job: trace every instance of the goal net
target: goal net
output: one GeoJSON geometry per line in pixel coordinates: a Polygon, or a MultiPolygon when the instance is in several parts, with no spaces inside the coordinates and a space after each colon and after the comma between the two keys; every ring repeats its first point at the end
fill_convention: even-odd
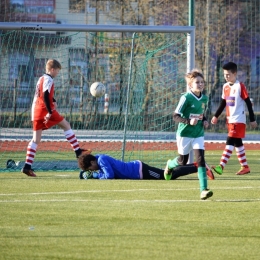
{"type": "MultiPolygon", "coordinates": [[[[1,110],[0,149],[1,153],[0,164],[0,171],[12,171],[19,170],[24,164],[27,146],[32,136],[32,125],[30,115],[31,105],[37,80],[45,71],[45,64],[48,59],[57,59],[62,65],[62,69],[59,74],[54,80],[55,86],[55,97],[59,111],[71,125],[82,148],[93,150],[93,154],[106,153],[112,156],[126,161],[138,159],[159,167],[165,164],[165,156],[174,155],[176,149],[175,140],[175,125],[172,115],[181,94],[186,91],[184,75],[194,61],[190,52],[194,39],[189,40],[193,32],[193,27],[166,27],[162,27],[162,33],[158,28],[153,32],[153,27],[142,26],[142,32],[140,27],[120,26],[110,28],[94,26],[90,28],[75,28],[70,26],[55,28],[49,27],[38,29],[38,25],[25,27],[16,23],[13,29],[6,28],[0,22],[1,35],[0,56],[0,98],[1,110]],[[100,98],[93,98],[89,91],[91,84],[97,81],[102,82],[106,87],[106,94],[100,98]]],[[[42,141],[38,147],[33,168],[37,170],[74,170],[78,168],[74,154],[61,129],[56,126],[43,132],[42,141]]]]}

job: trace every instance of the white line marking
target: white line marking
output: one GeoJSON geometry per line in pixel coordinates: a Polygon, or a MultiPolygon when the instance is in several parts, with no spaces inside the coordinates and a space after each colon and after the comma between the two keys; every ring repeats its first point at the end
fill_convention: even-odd
{"type": "MultiPolygon", "coordinates": [[[[37,195],[48,195],[55,194],[53,195],[62,194],[71,194],[90,193],[96,193],[115,192],[126,192],[153,191],[181,191],[194,190],[198,190],[198,188],[175,188],[171,189],[138,189],[118,190],[90,190],[74,191],[62,192],[64,191],[58,192],[48,192],[28,193],[13,193],[7,194],[9,193],[4,193],[0,194],[0,196],[18,196],[37,195]]],[[[260,189],[260,185],[259,187],[245,186],[247,187],[227,187],[215,188],[212,190],[234,190],[253,189],[260,189]]]]}
{"type": "Polygon", "coordinates": [[[141,189],[123,190],[90,190],[78,191],[60,192],[51,192],[33,193],[20,193],[4,194],[0,194],[0,196],[13,196],[20,195],[18,196],[25,195],[41,195],[58,194],[71,194],[88,193],[97,193],[114,192],[123,192],[148,191],[160,191],[158,190],[165,191],[183,190],[198,190],[198,188],[192,188],[188,189],[141,189]]]}
{"type": "MultiPolygon", "coordinates": [[[[58,194],[62,194],[89,193],[95,193],[114,192],[126,192],[145,191],[173,191],[192,190],[198,190],[198,188],[178,188],[174,189],[142,189],[122,190],[89,190],[71,191],[67,191],[47,192],[35,192],[29,193],[4,193],[0,194],[0,196],[10,196],[23,195],[21,196],[30,195],[43,195],[58,194]]],[[[223,188],[223,187],[219,188],[215,188],[212,190],[234,190],[253,189],[260,189],[260,187],[252,187],[249,186],[245,187],[227,187],[223,188]]]]}
{"type": "Polygon", "coordinates": [[[109,203],[107,202],[116,203],[127,203],[125,202],[132,203],[159,203],[168,203],[187,202],[236,202],[253,202],[260,201],[260,198],[252,199],[222,199],[224,200],[218,199],[215,200],[212,198],[208,200],[157,200],[112,200],[106,199],[108,200],[100,199],[96,200],[98,199],[74,200],[64,199],[56,200],[58,199],[52,200],[11,200],[13,201],[7,200],[0,200],[0,203],[26,203],[37,202],[35,203],[42,202],[91,202],[102,202],[109,203]]]}
{"type": "MultiPolygon", "coordinates": [[[[120,190],[88,190],[78,191],[58,192],[51,192],[31,193],[16,193],[4,194],[0,194],[0,196],[14,196],[18,195],[20,196],[25,195],[23,196],[30,195],[41,195],[60,194],[70,194],[89,193],[96,193],[115,192],[133,192],[138,191],[136,192],[143,191],[181,191],[194,190],[198,190],[198,188],[177,188],[173,189],[140,189],[120,190]]],[[[215,188],[212,190],[230,190],[249,189],[260,189],[260,187],[256,187],[248,186],[246,187],[227,187],[215,188]]]]}

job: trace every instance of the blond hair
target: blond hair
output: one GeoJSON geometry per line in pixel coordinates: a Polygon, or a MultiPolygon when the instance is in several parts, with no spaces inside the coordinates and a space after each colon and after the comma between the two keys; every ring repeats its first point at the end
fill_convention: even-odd
{"type": "Polygon", "coordinates": [[[50,71],[52,68],[55,69],[61,69],[61,65],[58,61],[54,59],[51,59],[47,61],[46,66],[46,71],[50,71]]]}
{"type": "Polygon", "coordinates": [[[202,73],[197,69],[193,69],[192,71],[185,74],[185,79],[187,84],[189,85],[196,77],[201,77],[204,81],[204,77],[202,73]]]}

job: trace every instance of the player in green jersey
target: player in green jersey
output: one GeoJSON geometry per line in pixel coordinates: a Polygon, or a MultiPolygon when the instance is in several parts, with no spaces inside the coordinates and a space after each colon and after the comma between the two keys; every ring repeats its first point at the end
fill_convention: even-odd
{"type": "Polygon", "coordinates": [[[195,158],[198,165],[198,173],[200,188],[200,198],[204,200],[212,196],[213,192],[207,188],[206,165],[204,155],[204,126],[206,129],[209,125],[204,115],[205,108],[209,98],[203,94],[204,86],[205,82],[202,73],[195,69],[185,75],[185,79],[189,88],[188,92],[182,95],[176,108],[174,114],[174,121],[179,122],[176,134],[177,144],[179,156],[172,160],[168,160],[164,173],[165,178],[166,180],[171,179],[171,175],[174,168],[180,165],[186,165],[188,161],[190,151],[194,151],[195,158]]]}

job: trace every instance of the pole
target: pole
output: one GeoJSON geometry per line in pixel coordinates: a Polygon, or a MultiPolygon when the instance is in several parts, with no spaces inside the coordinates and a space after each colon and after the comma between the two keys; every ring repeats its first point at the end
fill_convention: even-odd
{"type": "MultiPolygon", "coordinates": [[[[98,38],[99,36],[97,31],[96,33],[95,49],[95,60],[96,58],[95,65],[95,81],[98,81],[98,44],[99,40],[98,38]]],[[[99,12],[98,8],[99,8],[98,4],[98,0],[96,0],[96,5],[95,20],[96,25],[100,24],[99,23],[99,12]]]]}
{"type": "Polygon", "coordinates": [[[189,0],[189,26],[194,26],[194,14],[195,4],[195,0],[189,0]]]}
{"type": "MultiPolygon", "coordinates": [[[[80,108],[79,106],[80,110],[80,120],[83,124],[84,121],[83,110],[83,103],[84,105],[83,101],[83,97],[84,83],[84,79],[83,75],[81,74],[80,89],[80,106],[79,104],[80,108]]],[[[82,73],[82,69],[81,72],[82,73]]]]}
{"type": "Polygon", "coordinates": [[[156,26],[134,25],[105,25],[97,24],[99,25],[79,24],[41,24],[33,23],[11,22],[0,22],[0,29],[9,30],[33,31],[39,32],[48,31],[59,31],[64,32],[68,31],[73,32],[116,32],[120,31],[121,32],[131,32],[136,33],[141,32],[164,33],[168,33],[181,32],[183,33],[190,32],[195,29],[191,26],[156,26]]]}
{"type": "Polygon", "coordinates": [[[108,113],[109,105],[109,94],[106,93],[105,96],[104,102],[105,100],[104,105],[104,113],[107,114],[108,113]]]}
{"type": "Polygon", "coordinates": [[[126,105],[125,116],[124,129],[123,140],[122,151],[122,155],[121,160],[124,161],[125,150],[126,140],[127,125],[128,119],[129,100],[129,98],[131,85],[132,69],[133,56],[134,48],[135,31],[132,36],[131,53],[130,59],[129,74],[128,78],[127,93],[126,105]]]}
{"type": "MultiPolygon", "coordinates": [[[[189,32],[187,38],[188,36],[187,42],[188,46],[187,47],[187,72],[190,72],[195,66],[195,36],[194,34],[192,38],[190,33],[189,32]],[[192,42],[192,39],[194,39],[194,42],[192,42]]],[[[189,26],[194,26],[194,10],[195,0],[189,0],[189,26]]],[[[191,150],[189,154],[189,158],[188,163],[193,163],[194,161],[194,154],[192,150],[191,150]]],[[[187,90],[188,92],[188,88],[187,86],[187,90]]]]}
{"type": "Polygon", "coordinates": [[[14,122],[16,119],[16,112],[17,106],[16,105],[17,91],[17,81],[19,80],[15,79],[14,81],[14,85],[13,98],[13,102],[14,116],[14,122]]]}
{"type": "Polygon", "coordinates": [[[209,58],[209,48],[210,26],[209,27],[210,21],[210,16],[211,4],[211,0],[207,0],[206,7],[206,26],[205,53],[205,61],[204,70],[205,82],[206,82],[208,87],[207,94],[209,98],[206,110],[206,117],[209,117],[211,114],[211,110],[212,90],[211,85],[212,85],[210,81],[209,72],[210,63],[209,58]]]}

